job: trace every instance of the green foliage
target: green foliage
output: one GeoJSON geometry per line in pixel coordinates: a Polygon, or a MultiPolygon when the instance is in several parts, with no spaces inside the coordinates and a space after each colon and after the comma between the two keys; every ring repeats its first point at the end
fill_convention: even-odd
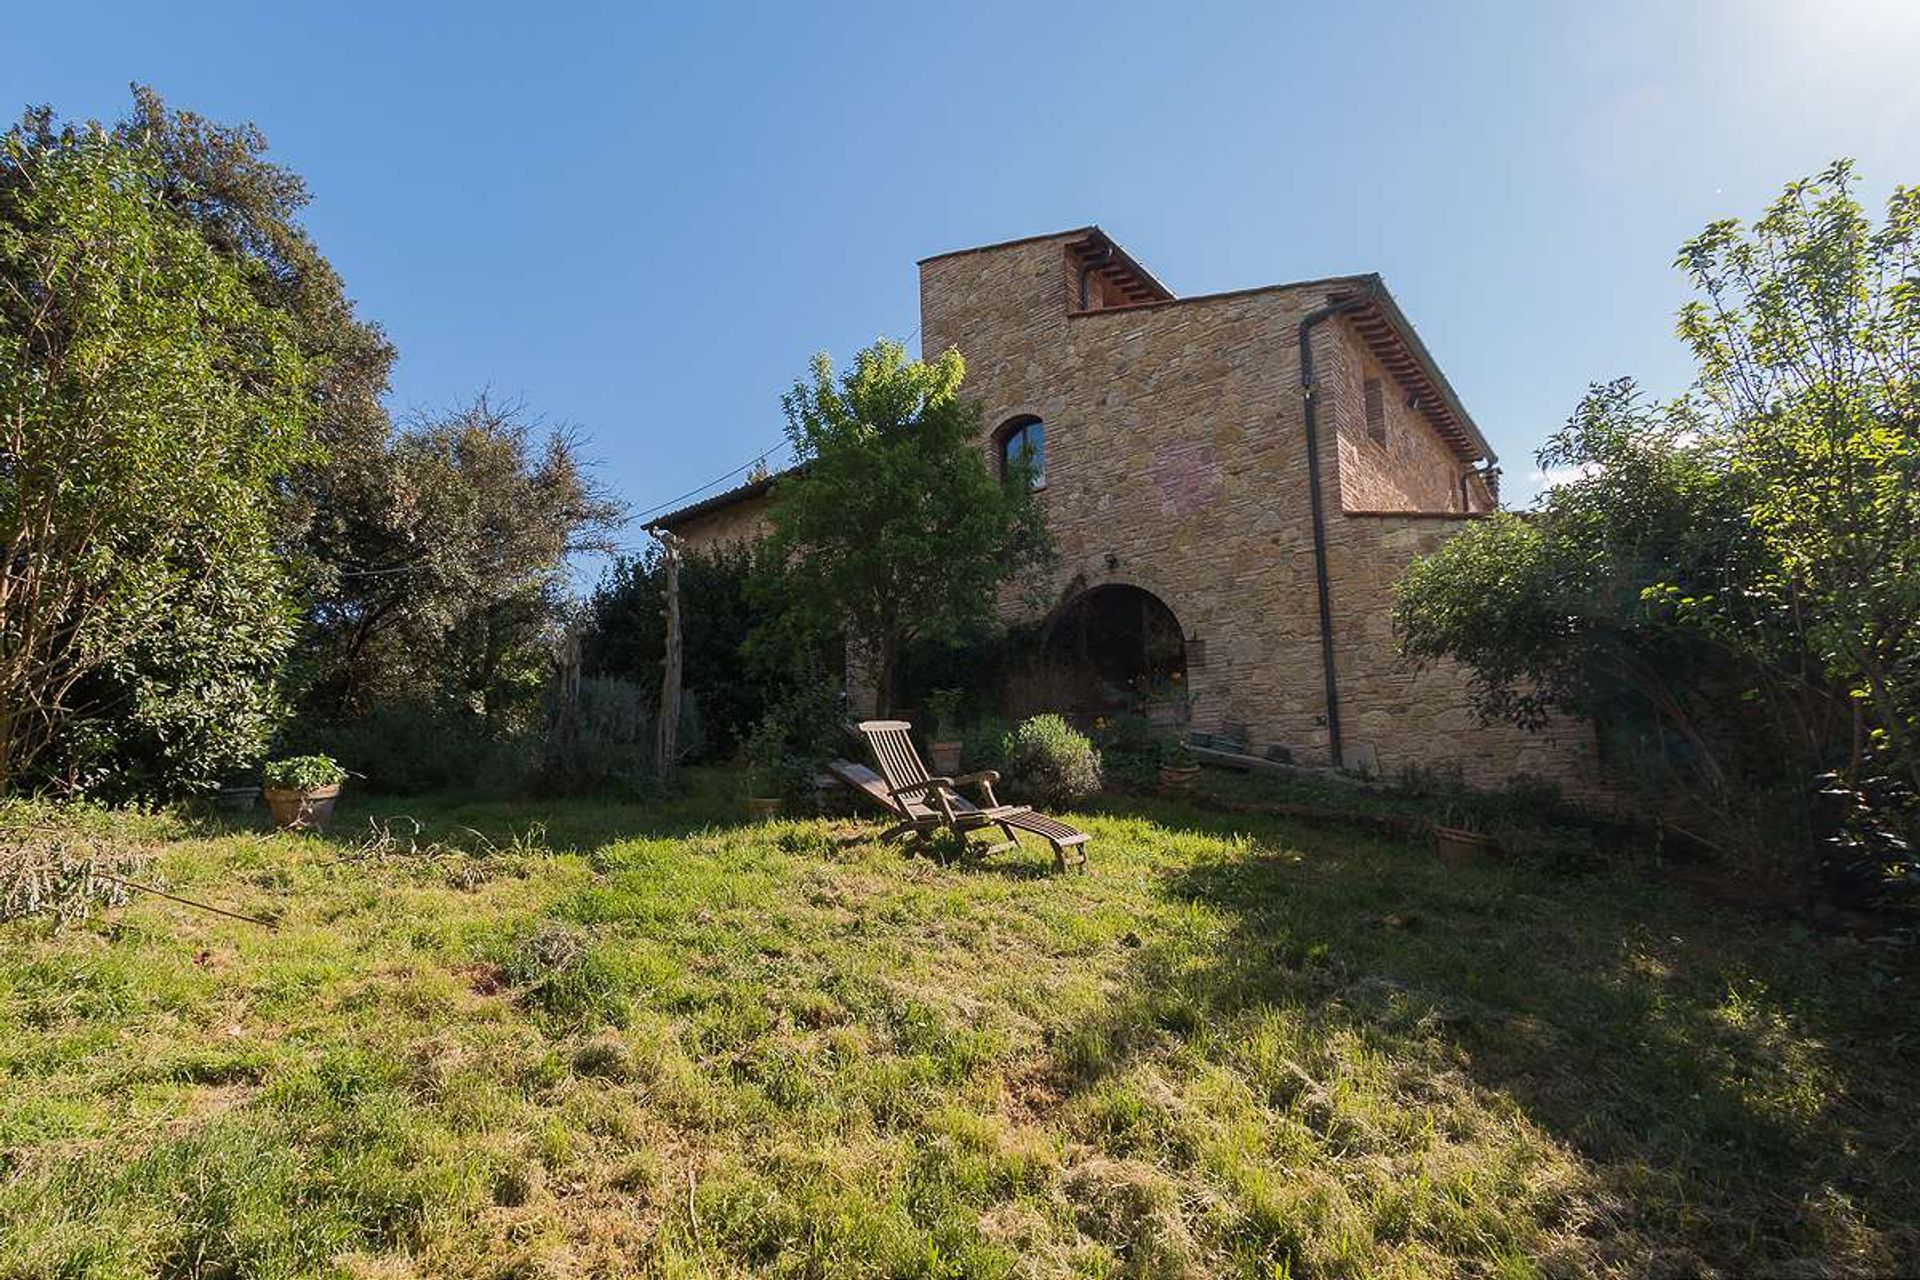
{"type": "Polygon", "coordinates": [[[378,457],[392,427],[381,401],[396,352],[377,325],[357,318],[342,281],[297,219],[311,197],[301,176],[266,159],[268,141],[254,125],[223,126],[192,112],[172,110],[150,86],[135,85],[131,113],[113,129],[115,138],[154,157],[158,198],[196,229],[214,252],[238,268],[259,305],[277,314],[308,369],[309,430],[321,447],[292,472],[286,530],[292,541],[312,537],[303,576],[309,589],[325,590],[326,566],[350,561],[336,549],[358,512],[361,470],[378,457]]]}
{"type": "Polygon", "coordinates": [[[994,717],[977,717],[966,722],[961,734],[963,762],[968,770],[1000,769],[1005,765],[1007,742],[1013,727],[1011,722],[994,717]]]}
{"type": "Polygon", "coordinates": [[[1164,736],[1160,744],[1158,759],[1160,764],[1166,767],[1184,769],[1198,767],[1199,759],[1187,738],[1181,733],[1171,733],[1164,736]]]}
{"type": "Polygon", "coordinates": [[[527,746],[527,736],[493,739],[469,713],[448,710],[420,697],[384,701],[351,719],[320,724],[301,721],[284,730],[278,745],[285,750],[328,754],[340,760],[370,791],[390,795],[413,795],[437,790],[476,789],[505,793],[516,789],[537,762],[527,746]]]}
{"type": "Polygon", "coordinates": [[[796,467],[775,481],[769,558],[786,569],[782,625],[803,634],[849,634],[865,649],[884,705],[891,705],[901,646],[914,638],[951,635],[990,616],[995,593],[1045,556],[1047,547],[1041,510],[1026,484],[1000,481],[985,460],[979,409],[959,394],[965,366],[955,350],[930,363],[908,360],[900,345],[881,340],[858,354],[853,368],[837,379],[829,357],[816,356],[810,379],[796,384],[783,400],[796,467]]]}
{"type": "Polygon", "coordinates": [[[1153,788],[1157,781],[1157,771],[1164,753],[1167,734],[1142,714],[1125,714],[1111,717],[1101,717],[1094,722],[1092,740],[1100,754],[1103,776],[1124,786],[1139,789],[1153,788]]]}
{"type": "Polygon", "coordinates": [[[952,739],[958,731],[961,722],[960,715],[964,699],[963,691],[958,688],[943,688],[932,691],[926,700],[929,714],[933,721],[932,729],[935,736],[943,741],[952,739]]]}
{"type": "Polygon", "coordinates": [[[206,788],[222,773],[257,757],[276,714],[268,679],[291,640],[286,584],[273,553],[281,479],[310,453],[307,425],[308,366],[281,319],[254,297],[245,271],[216,254],[164,200],[160,165],[152,150],[89,129],[62,128],[40,111],[0,139],[0,534],[22,571],[7,574],[0,607],[0,788],[53,779],[71,788],[109,780],[122,790],[206,788]]]}
{"type": "MultiPolygon", "coordinates": [[[[464,408],[396,430],[381,402],[396,352],[377,326],[356,316],[341,279],[298,221],[310,195],[298,174],[269,160],[266,138],[253,125],[224,126],[187,111],[171,111],[152,89],[136,85],[132,112],[113,135],[153,156],[153,193],[241,275],[259,306],[272,314],[306,368],[307,421],[321,448],[300,460],[283,480],[276,518],[286,566],[300,591],[308,632],[289,682],[309,729],[361,726],[391,703],[408,716],[423,701],[462,743],[497,744],[525,738],[534,727],[549,659],[565,618],[565,557],[574,551],[606,549],[619,507],[589,480],[576,435],[541,431],[521,411],[479,398],[464,408]]],[[[200,722],[244,720],[236,708],[200,722]]],[[[282,647],[262,652],[270,668],[282,647]]]]}
{"type": "Polygon", "coordinates": [[[553,795],[607,792],[636,796],[648,794],[653,788],[652,766],[655,755],[654,693],[630,681],[602,676],[580,679],[573,721],[567,728],[568,739],[561,742],[558,724],[548,733],[546,756],[539,778],[542,790],[553,795]]]}
{"type": "Polygon", "coordinates": [[[1072,729],[1060,715],[1044,714],[1024,720],[1008,735],[1004,753],[1005,788],[1011,797],[1047,806],[1065,807],[1077,804],[1097,795],[1102,783],[1102,760],[1089,738],[1072,729]]]}
{"type": "MultiPolygon", "coordinates": [[[[690,760],[732,758],[750,731],[795,683],[833,669],[833,648],[816,637],[791,647],[774,625],[783,607],[785,585],[778,566],[745,542],[706,552],[687,550],[679,555],[683,693],[698,710],[700,741],[690,744],[685,712],[680,732],[690,760]],[[748,637],[758,634],[762,642],[748,645],[748,637]]],[[[587,625],[582,642],[582,668],[589,673],[618,677],[657,691],[661,677],[665,635],[664,568],[657,547],[640,556],[618,558],[597,585],[587,604],[587,625]]]]}
{"type": "Polygon", "coordinates": [[[844,693],[837,682],[818,678],[798,681],[766,713],[743,744],[743,753],[756,772],[757,794],[780,796],[798,813],[812,809],[816,800],[814,781],[822,761],[843,754],[849,746],[849,723],[844,693]]]}
{"type": "MultiPolygon", "coordinates": [[[[1680,824],[1708,843],[1776,861],[1779,873],[1803,877],[1815,864],[1804,852],[1832,831],[1808,805],[1815,777],[1829,772],[1842,791],[1890,774],[1905,785],[1874,793],[1912,795],[1920,774],[1920,298],[1915,281],[1920,192],[1898,188],[1878,229],[1853,199],[1851,167],[1843,163],[1789,189],[1751,229],[1721,221],[1684,246],[1679,262],[1704,297],[1683,310],[1679,328],[1700,363],[1694,392],[1671,405],[1646,405],[1627,381],[1596,388],[1540,455],[1542,467],[1574,477],[1546,494],[1532,520],[1504,517],[1480,523],[1407,573],[1396,613],[1407,651],[1422,658],[1453,657],[1472,670],[1481,713],[1531,726],[1558,711],[1594,722],[1612,772],[1686,803],[1674,811],[1680,824]]],[[[1911,801],[1880,809],[1886,822],[1920,836],[1911,801]]]]}
{"type": "Polygon", "coordinates": [[[496,406],[483,396],[461,410],[413,424],[393,440],[371,482],[378,484],[377,517],[361,523],[351,561],[340,563],[341,587],[315,609],[313,642],[306,654],[304,702],[316,720],[347,720],[389,700],[426,699],[447,712],[469,715],[482,735],[496,740],[529,729],[540,712],[540,696],[565,623],[567,556],[605,548],[620,509],[588,478],[578,439],[564,432],[543,432],[517,408],[496,406]]]}
{"type": "Polygon", "coordinates": [[[336,761],[327,755],[306,755],[269,761],[262,767],[263,784],[269,788],[295,790],[315,790],[339,784],[345,780],[346,770],[336,761]]]}

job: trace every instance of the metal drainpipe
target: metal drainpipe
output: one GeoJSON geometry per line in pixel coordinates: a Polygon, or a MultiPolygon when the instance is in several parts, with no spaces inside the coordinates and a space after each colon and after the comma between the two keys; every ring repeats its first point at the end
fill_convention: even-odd
{"type": "Polygon", "coordinates": [[[1090,274],[1112,260],[1114,249],[1109,244],[1101,249],[1098,257],[1084,263],[1079,270],[1078,283],[1078,306],[1081,311],[1087,310],[1089,298],[1088,285],[1090,274]]]}
{"type": "Polygon", "coordinates": [[[1313,329],[1325,320],[1364,307],[1365,299],[1351,299],[1329,304],[1304,316],[1299,327],[1299,357],[1303,400],[1314,555],[1329,752],[1334,768],[1344,767],[1331,608],[1326,528],[1323,501],[1317,419],[1318,393],[1311,339],[1313,329]]]}

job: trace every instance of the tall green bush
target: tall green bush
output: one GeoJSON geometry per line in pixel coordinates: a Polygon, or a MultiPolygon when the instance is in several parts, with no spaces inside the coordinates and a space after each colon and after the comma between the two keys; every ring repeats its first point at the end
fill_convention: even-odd
{"type": "MultiPolygon", "coordinates": [[[[691,759],[729,759],[739,751],[756,724],[776,708],[795,686],[811,684],[836,669],[839,653],[830,636],[793,635],[772,626],[784,608],[786,584],[779,566],[749,544],[734,544],[707,551],[683,550],[679,566],[683,689],[698,711],[700,734],[690,737],[683,710],[682,738],[691,759]]],[[[591,674],[615,677],[657,690],[665,644],[664,575],[660,553],[655,549],[615,561],[590,595],[582,647],[582,668],[591,674]]]]}
{"type": "Polygon", "coordinates": [[[74,787],[114,777],[170,790],[206,785],[259,752],[274,718],[272,676],[291,639],[287,584],[275,555],[280,480],[307,454],[307,366],[280,318],[256,300],[241,269],[220,256],[160,197],[159,165],[152,152],[91,128],[61,128],[40,112],[0,138],[0,538],[10,549],[9,571],[0,579],[0,790],[43,781],[74,787]]]}
{"type": "Polygon", "coordinates": [[[1417,657],[1458,659],[1472,672],[1482,714],[1531,726],[1558,712],[1593,722],[1613,778],[1651,791],[1670,823],[1790,879],[1821,871],[1890,883],[1912,878],[1920,828],[1920,440],[1920,190],[1897,188],[1877,228],[1854,198],[1852,168],[1844,162],[1787,190],[1751,228],[1720,221],[1683,246],[1679,262],[1702,296],[1683,311],[1679,327],[1700,365],[1693,392],[1670,405],[1647,404],[1627,381],[1596,388],[1540,455],[1541,467],[1568,479],[1545,495],[1531,520],[1497,519],[1474,526],[1407,573],[1396,610],[1405,648],[1417,657]]]}

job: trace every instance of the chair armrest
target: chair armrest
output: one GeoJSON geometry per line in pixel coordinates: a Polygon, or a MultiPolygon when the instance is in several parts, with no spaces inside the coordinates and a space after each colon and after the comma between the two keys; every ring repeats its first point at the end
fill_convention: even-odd
{"type": "Polygon", "coordinates": [[[955,779],[943,776],[934,776],[920,782],[889,789],[891,794],[898,798],[906,798],[914,794],[932,789],[941,789],[952,790],[955,785],[955,779]]]}
{"type": "Polygon", "coordinates": [[[995,770],[982,770],[954,777],[951,781],[954,786],[966,786],[982,783],[992,784],[997,783],[1002,779],[999,772],[995,770]]]}

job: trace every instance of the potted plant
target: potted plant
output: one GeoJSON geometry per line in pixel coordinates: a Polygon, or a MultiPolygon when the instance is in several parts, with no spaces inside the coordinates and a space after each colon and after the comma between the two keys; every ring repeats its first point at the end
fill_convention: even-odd
{"type": "Polygon", "coordinates": [[[1470,813],[1459,811],[1450,804],[1435,827],[1436,852],[1441,861],[1450,868],[1460,869],[1480,861],[1495,848],[1495,842],[1480,829],[1479,820],[1470,813]]]}
{"type": "Polygon", "coordinates": [[[929,745],[934,774],[951,776],[960,773],[963,747],[959,724],[959,715],[962,702],[962,693],[960,689],[947,688],[932,691],[928,697],[928,709],[934,720],[933,735],[929,745]]]}
{"type": "Polygon", "coordinates": [[[270,761],[263,768],[263,794],[276,826],[285,829],[323,830],[329,821],[347,771],[337,762],[326,755],[308,755],[270,761]]]}
{"type": "Polygon", "coordinates": [[[1160,790],[1169,794],[1184,796],[1192,793],[1200,772],[1200,762],[1186,738],[1175,736],[1166,741],[1161,750],[1158,771],[1160,790]]]}

